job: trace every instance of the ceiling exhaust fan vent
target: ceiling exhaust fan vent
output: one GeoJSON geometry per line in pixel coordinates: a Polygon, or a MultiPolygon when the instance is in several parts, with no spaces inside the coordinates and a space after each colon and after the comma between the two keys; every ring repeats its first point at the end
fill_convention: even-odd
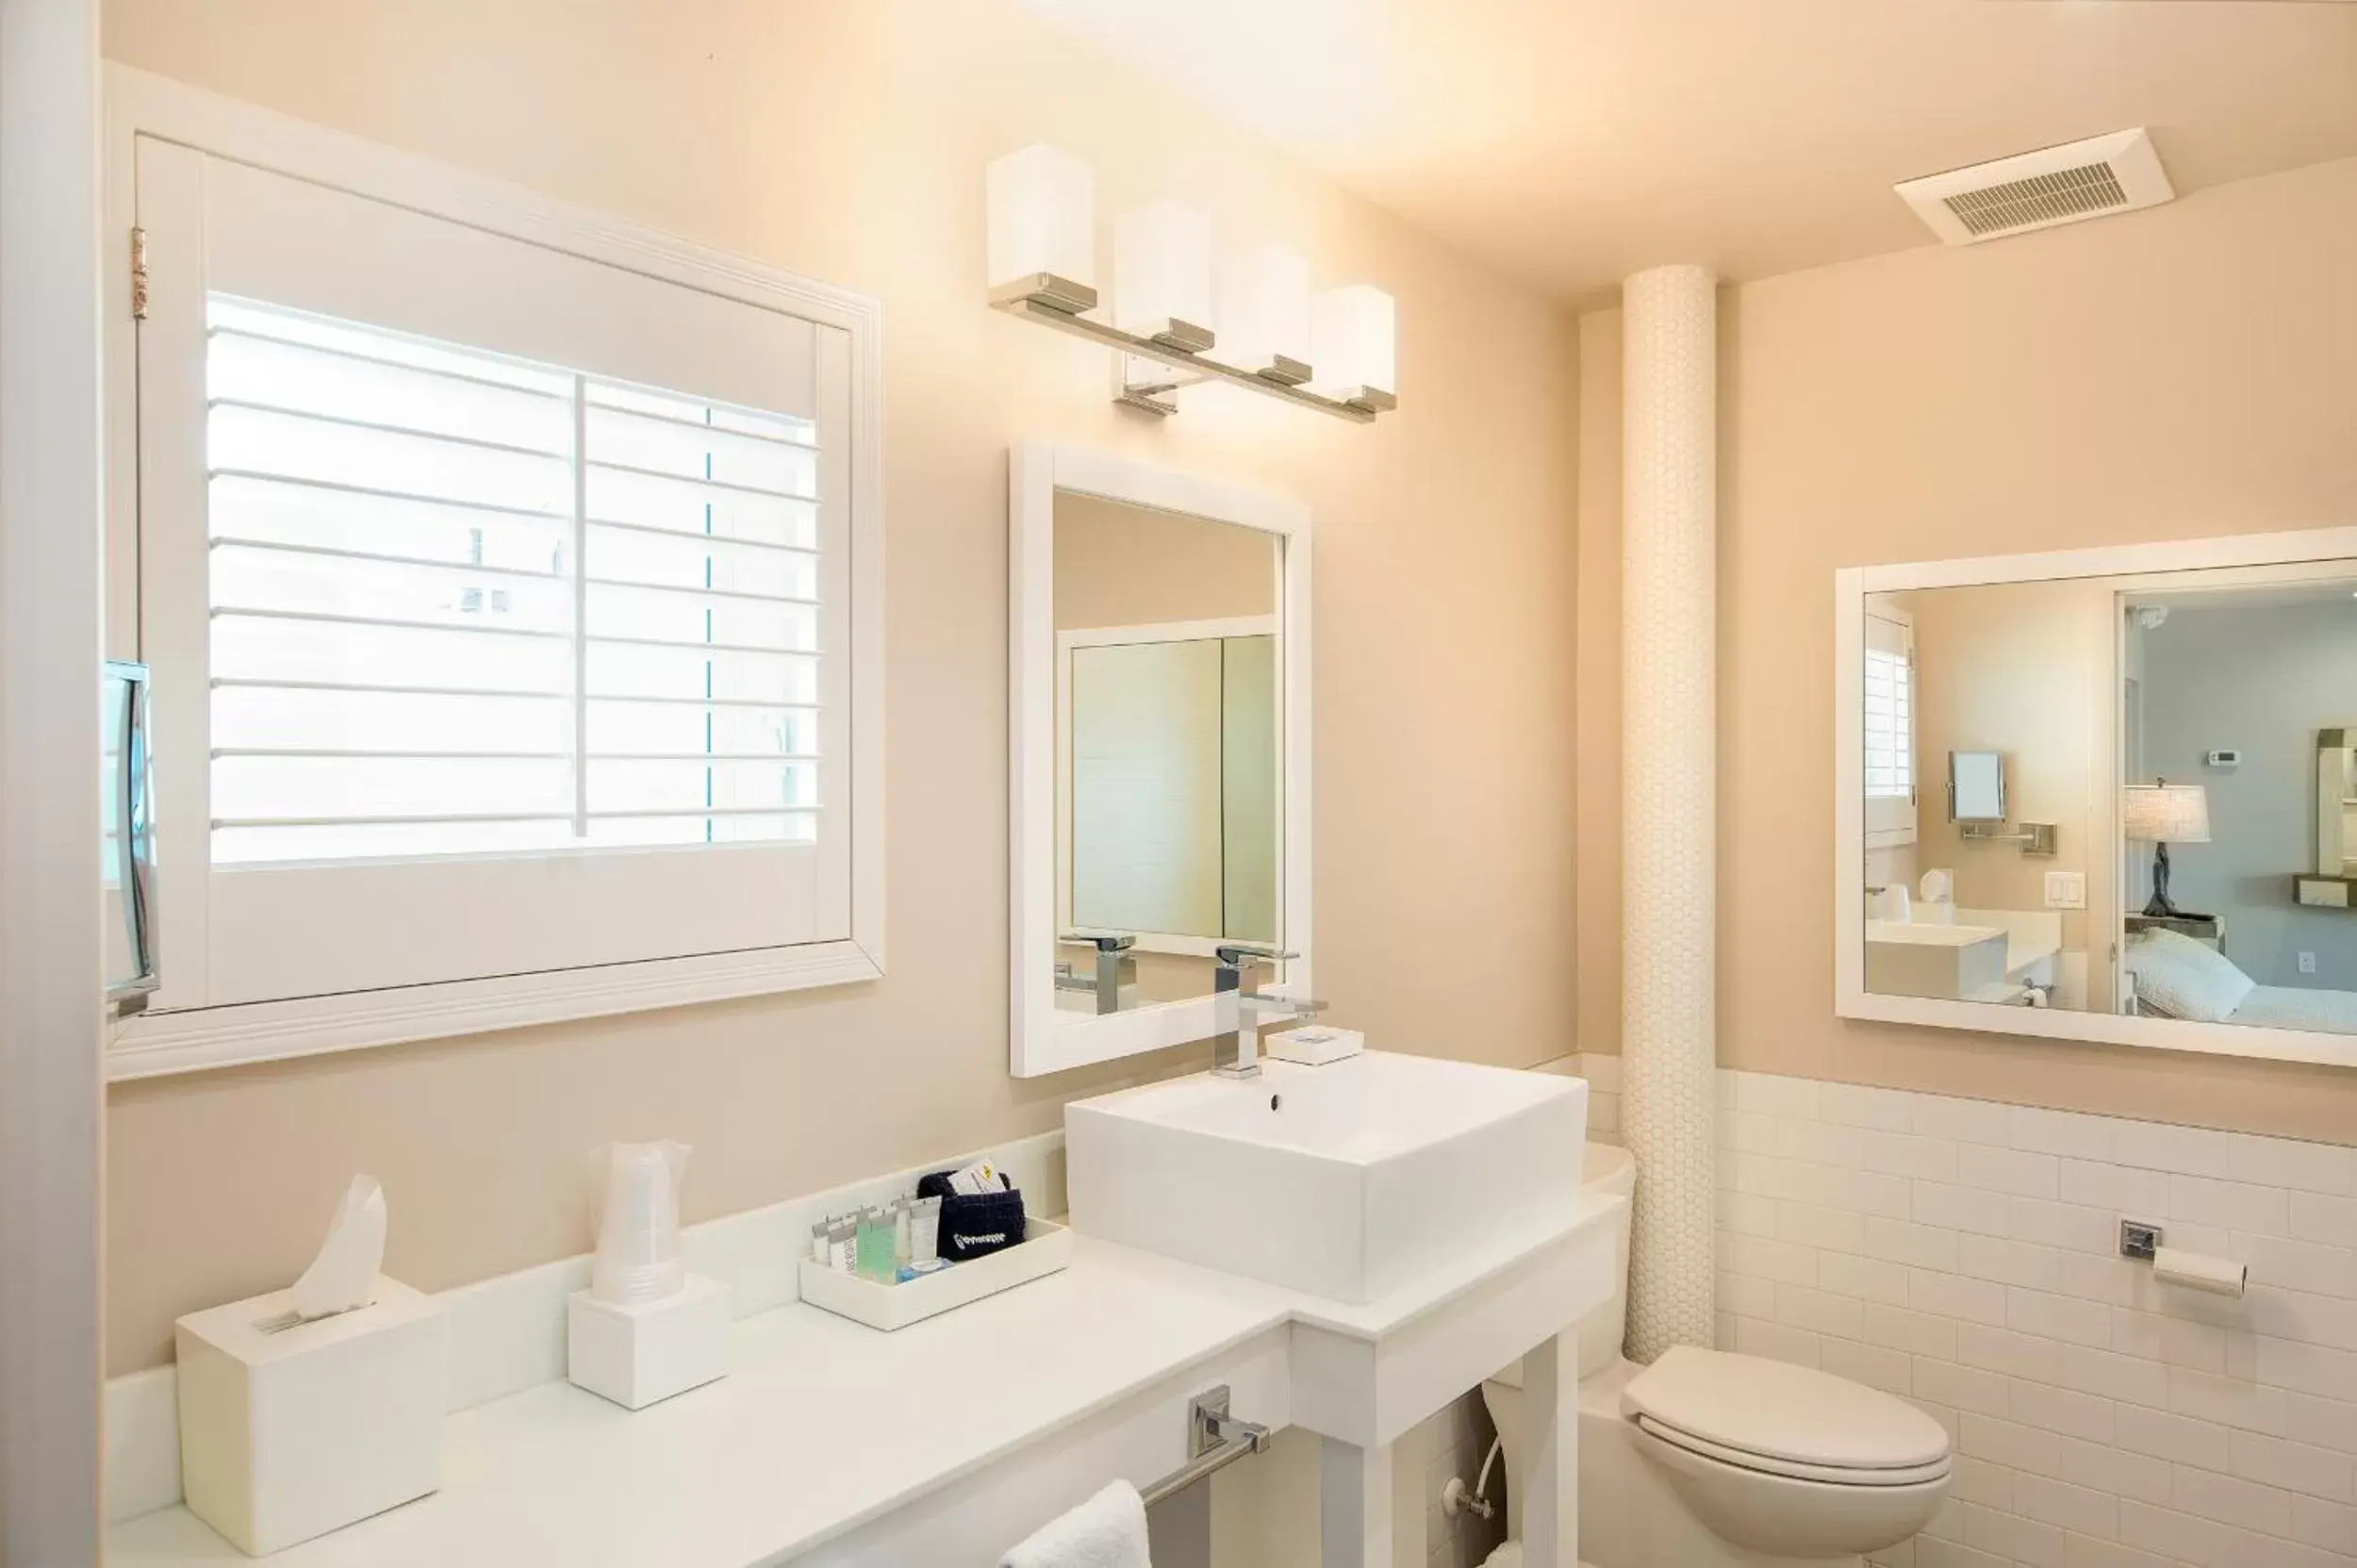
{"type": "Polygon", "coordinates": [[[1968,244],[2151,206],[2173,199],[2174,193],[2145,129],[2137,128],[1904,182],[1893,188],[1946,244],[1968,244]]]}

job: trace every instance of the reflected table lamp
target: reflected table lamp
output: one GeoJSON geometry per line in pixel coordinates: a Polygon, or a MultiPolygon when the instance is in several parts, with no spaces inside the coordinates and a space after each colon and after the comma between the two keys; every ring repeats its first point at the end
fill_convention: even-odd
{"type": "Polygon", "coordinates": [[[2151,896],[2142,913],[2149,916],[2181,916],[2184,914],[2170,900],[2168,843],[2210,843],[2211,833],[2205,788],[2200,785],[2171,785],[2163,781],[2151,785],[2124,785],[2121,819],[2124,838],[2154,845],[2151,896]]]}

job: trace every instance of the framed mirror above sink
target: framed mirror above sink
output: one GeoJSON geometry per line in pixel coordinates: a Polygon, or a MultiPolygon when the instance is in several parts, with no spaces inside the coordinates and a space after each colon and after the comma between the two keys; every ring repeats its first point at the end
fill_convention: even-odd
{"type": "Polygon", "coordinates": [[[1011,1071],[1025,1078],[1209,1038],[1219,1032],[1220,951],[1260,953],[1253,985],[1267,996],[1310,998],[1310,513],[1298,502],[1081,450],[1034,442],[1014,452],[1010,468],[1011,979],[1011,1071]]]}
{"type": "Polygon", "coordinates": [[[1846,569],[1837,573],[1836,1011],[1847,1017],[2357,1066],[2357,730],[2349,727],[2357,684],[2357,529],[2332,530],[1846,569]]]}

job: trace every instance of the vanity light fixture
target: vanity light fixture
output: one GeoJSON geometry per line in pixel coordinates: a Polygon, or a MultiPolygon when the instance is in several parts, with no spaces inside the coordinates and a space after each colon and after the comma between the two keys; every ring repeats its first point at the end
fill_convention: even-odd
{"type": "MultiPolygon", "coordinates": [[[[1285,387],[1301,387],[1311,375],[1311,292],[1308,260],[1281,246],[1268,245],[1225,257],[1219,265],[1214,312],[1219,326],[1214,345],[1203,356],[1227,371],[1245,372],[1285,387]]],[[[1215,367],[1203,361],[1182,371],[1130,353],[1115,356],[1116,402],[1159,416],[1178,411],[1170,395],[1181,387],[1213,379],[1215,367]]],[[[1124,271],[1116,249],[1117,278],[1124,271]]]]}
{"type": "Polygon", "coordinates": [[[1364,284],[1333,289],[1318,297],[1313,311],[1313,359],[1319,370],[1318,388],[1337,400],[1383,411],[1395,407],[1395,305],[1390,294],[1364,284]]]}
{"type": "Polygon", "coordinates": [[[1213,347],[1211,224],[1201,212],[1166,199],[1120,215],[1114,226],[1114,324],[1117,330],[1192,355],[1213,347]]]}
{"type": "Polygon", "coordinates": [[[1229,256],[1221,264],[1216,309],[1221,330],[1218,355],[1222,363],[1290,386],[1305,385],[1312,374],[1311,290],[1309,264],[1303,256],[1282,247],[1269,244],[1229,256]]]}
{"type": "Polygon", "coordinates": [[[1068,313],[1094,308],[1099,297],[1094,284],[1095,239],[1092,172],[1083,161],[1043,142],[994,160],[987,168],[988,260],[994,305],[1032,304],[1068,313]]]}
{"type": "Polygon", "coordinates": [[[1248,252],[1223,266],[1214,301],[1209,224],[1200,213],[1166,200],[1126,212],[1116,223],[1113,308],[1102,312],[1095,281],[1093,178],[1086,164],[1055,147],[1037,143],[992,161],[987,170],[989,302],[995,309],[1113,348],[1116,402],[1161,416],[1177,412],[1168,394],[1180,386],[1217,380],[1364,424],[1395,406],[1394,307],[1391,295],[1362,284],[1310,300],[1307,262],[1273,246],[1248,252]],[[1335,374],[1319,373],[1320,355],[1333,354],[1335,374]]]}

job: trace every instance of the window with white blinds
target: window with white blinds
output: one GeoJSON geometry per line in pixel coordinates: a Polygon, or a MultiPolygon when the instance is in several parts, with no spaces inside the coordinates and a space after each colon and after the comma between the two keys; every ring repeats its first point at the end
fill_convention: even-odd
{"type": "Polygon", "coordinates": [[[213,293],[205,301],[212,856],[215,865],[312,863],[815,840],[821,801],[817,422],[213,293]]]}
{"type": "Polygon", "coordinates": [[[1870,650],[1866,653],[1865,698],[1865,749],[1866,792],[1870,798],[1907,798],[1913,795],[1911,667],[1905,653],[1870,650]]]}
{"type": "Polygon", "coordinates": [[[133,608],[165,757],[156,777],[157,992],[115,1039],[127,1070],[155,1071],[441,1036],[872,979],[882,971],[880,308],[858,295],[454,173],[288,138],[271,124],[204,117],[125,148],[146,269],[145,313],[121,325],[138,368],[116,428],[136,434],[137,485],[116,487],[109,570],[137,565],[133,608]]]}
{"type": "Polygon", "coordinates": [[[1911,624],[1871,613],[1865,619],[1862,746],[1868,834],[1876,841],[1887,844],[1910,840],[1916,825],[1916,690],[1911,624]]]}

